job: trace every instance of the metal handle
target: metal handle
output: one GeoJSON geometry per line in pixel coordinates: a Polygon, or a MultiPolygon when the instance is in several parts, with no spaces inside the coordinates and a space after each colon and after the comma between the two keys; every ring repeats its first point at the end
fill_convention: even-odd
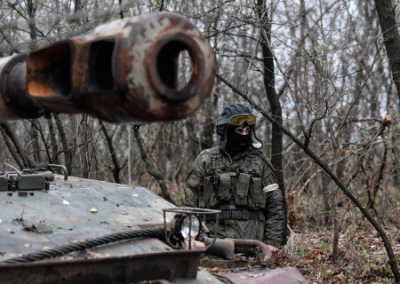
{"type": "Polygon", "coordinates": [[[52,164],[48,164],[47,167],[50,168],[59,168],[63,170],[64,176],[64,180],[68,180],[68,169],[63,165],[52,164]]]}

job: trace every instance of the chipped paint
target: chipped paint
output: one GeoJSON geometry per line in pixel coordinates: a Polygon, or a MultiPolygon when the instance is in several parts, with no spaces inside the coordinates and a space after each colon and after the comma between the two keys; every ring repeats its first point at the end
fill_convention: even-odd
{"type": "Polygon", "coordinates": [[[137,35],[137,41],[139,44],[134,45],[130,52],[132,59],[132,72],[128,76],[129,81],[128,82],[130,88],[142,90],[144,98],[149,104],[149,110],[152,111],[159,108],[163,107],[164,103],[158,100],[154,100],[155,94],[154,90],[151,86],[149,81],[147,78],[147,70],[145,65],[143,64],[146,56],[146,53],[152,44],[152,42],[150,39],[168,27],[171,23],[168,19],[164,19],[160,22],[156,19],[152,19],[147,22],[143,28],[145,32],[144,31],[144,35],[137,35]]]}
{"type": "Polygon", "coordinates": [[[10,68],[10,74],[19,64],[28,62],[26,69],[20,67],[13,74],[13,78],[1,76],[1,84],[8,87],[0,100],[0,119],[20,118],[35,118],[47,113],[87,113],[110,122],[133,122],[138,123],[181,119],[192,114],[212,91],[215,73],[215,56],[210,46],[199,30],[184,17],[176,14],[163,12],[115,21],[99,26],[84,35],[57,42],[34,51],[27,56],[0,59],[0,68],[10,68]],[[193,60],[192,76],[186,88],[178,90],[176,86],[177,77],[175,61],[182,50],[187,50],[193,60]]]}

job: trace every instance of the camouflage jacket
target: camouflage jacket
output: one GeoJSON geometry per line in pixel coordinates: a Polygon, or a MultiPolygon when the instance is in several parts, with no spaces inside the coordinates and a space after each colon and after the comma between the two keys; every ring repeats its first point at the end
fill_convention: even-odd
{"type": "MultiPolygon", "coordinates": [[[[284,209],[282,193],[278,187],[271,191],[267,186],[276,183],[272,168],[253,148],[232,157],[226,152],[220,152],[217,146],[213,148],[202,151],[194,162],[193,168],[186,179],[185,190],[185,206],[215,209],[222,210],[220,224],[218,228],[218,238],[225,238],[256,239],[279,248],[283,244],[284,222],[284,209]],[[213,186],[213,180],[219,180],[218,187],[213,186]]],[[[215,226],[215,220],[207,220],[206,224],[212,233],[215,226]]]]}

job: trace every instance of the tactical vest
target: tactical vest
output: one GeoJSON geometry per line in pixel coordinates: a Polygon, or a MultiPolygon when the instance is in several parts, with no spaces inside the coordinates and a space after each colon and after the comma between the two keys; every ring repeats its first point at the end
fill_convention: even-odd
{"type": "Polygon", "coordinates": [[[200,194],[199,199],[199,206],[205,208],[220,208],[229,205],[238,208],[247,208],[254,211],[265,209],[266,203],[267,193],[263,192],[262,172],[263,170],[256,162],[257,158],[256,153],[250,153],[228,167],[223,164],[223,159],[221,153],[211,153],[211,166],[203,181],[203,190],[200,194]]]}

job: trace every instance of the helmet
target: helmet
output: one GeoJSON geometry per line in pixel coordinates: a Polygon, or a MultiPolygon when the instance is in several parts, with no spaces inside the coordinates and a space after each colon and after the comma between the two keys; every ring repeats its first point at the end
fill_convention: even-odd
{"type": "Polygon", "coordinates": [[[217,135],[221,136],[219,143],[219,149],[221,150],[226,149],[227,137],[227,131],[230,125],[237,126],[242,125],[246,123],[251,129],[251,138],[252,142],[251,145],[253,148],[260,149],[263,145],[262,141],[257,138],[255,131],[255,125],[256,119],[252,112],[250,108],[245,105],[241,104],[234,104],[229,107],[225,108],[223,112],[221,117],[217,119],[216,124],[216,131],[217,135]]]}

